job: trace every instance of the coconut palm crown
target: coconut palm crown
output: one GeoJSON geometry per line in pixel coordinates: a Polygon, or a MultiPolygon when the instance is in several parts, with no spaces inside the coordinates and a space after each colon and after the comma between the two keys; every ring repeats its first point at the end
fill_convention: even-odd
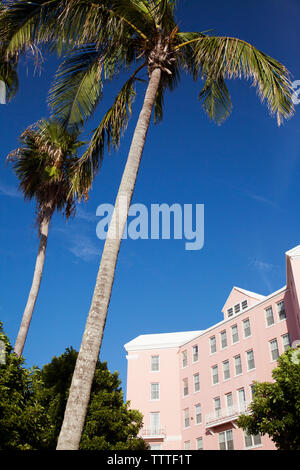
{"type": "Polygon", "coordinates": [[[210,118],[220,124],[230,115],[232,105],[225,79],[240,78],[251,79],[262,101],[266,101],[271,114],[276,115],[278,124],[293,114],[292,89],[288,71],[282,64],[243,40],[231,37],[213,36],[200,32],[182,32],[175,20],[175,0],[50,0],[38,0],[34,2],[20,0],[9,4],[9,11],[4,24],[0,24],[1,34],[7,41],[6,53],[7,57],[30,48],[34,44],[40,44],[52,51],[72,50],[59,68],[50,96],[50,103],[56,116],[69,125],[81,123],[92,115],[103,93],[104,82],[118,76],[121,70],[129,71],[129,77],[95,131],[89,147],[82,160],[82,171],[92,177],[99,166],[106,147],[118,148],[121,136],[127,125],[135,92],[135,85],[139,78],[139,73],[145,68],[150,76],[152,70],[160,68],[162,73],[155,103],[155,122],[161,121],[163,115],[164,93],[167,88],[173,90],[178,84],[182,71],[190,73],[195,81],[200,79],[205,83],[199,95],[204,110],[210,118]]]}
{"type": "Polygon", "coordinates": [[[79,131],[67,131],[59,121],[42,119],[34,125],[29,127],[21,134],[20,138],[21,146],[11,153],[8,158],[14,161],[14,169],[19,181],[19,186],[26,200],[36,199],[37,221],[41,221],[47,214],[51,217],[54,211],[62,212],[68,219],[75,211],[75,200],[71,188],[71,183],[74,172],[74,167],[79,158],[77,155],[78,149],[84,144],[78,140],[79,131]]]}

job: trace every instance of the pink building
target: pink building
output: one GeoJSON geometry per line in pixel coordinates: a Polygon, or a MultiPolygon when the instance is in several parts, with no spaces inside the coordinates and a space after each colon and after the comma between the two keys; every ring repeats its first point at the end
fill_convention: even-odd
{"type": "Polygon", "coordinates": [[[266,297],[237,287],[233,288],[223,308],[224,320],[205,330],[163,334],[140,335],[125,345],[128,361],[127,396],[132,408],[140,410],[144,416],[144,427],[140,435],[150,443],[152,449],[162,450],[275,449],[274,443],[266,436],[248,436],[235,424],[240,413],[246,412],[252,397],[252,381],[272,381],[272,369],[276,366],[278,356],[282,354],[287,347],[300,338],[300,245],[286,253],[287,285],[266,297]]]}

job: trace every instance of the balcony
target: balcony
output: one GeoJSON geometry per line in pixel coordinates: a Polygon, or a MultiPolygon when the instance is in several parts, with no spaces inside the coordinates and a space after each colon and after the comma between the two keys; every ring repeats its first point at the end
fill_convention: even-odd
{"type": "Polygon", "coordinates": [[[161,426],[159,427],[147,428],[143,428],[140,433],[140,437],[141,437],[144,439],[164,439],[166,436],[166,428],[165,426],[161,426]]]}
{"type": "Polygon", "coordinates": [[[206,428],[209,429],[219,426],[228,422],[232,422],[236,421],[240,414],[249,414],[249,406],[251,402],[248,402],[241,405],[239,404],[230,406],[226,408],[222,408],[206,415],[205,424],[206,422],[206,428]]]}

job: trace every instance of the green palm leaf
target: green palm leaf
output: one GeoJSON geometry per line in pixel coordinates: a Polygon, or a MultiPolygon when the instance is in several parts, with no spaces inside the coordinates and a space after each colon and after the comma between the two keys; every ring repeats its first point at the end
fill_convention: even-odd
{"type": "Polygon", "coordinates": [[[101,98],[103,86],[102,79],[103,60],[100,51],[91,46],[80,49],[76,49],[60,66],[56,75],[54,83],[50,91],[49,101],[50,105],[55,111],[55,115],[67,125],[71,125],[82,123],[91,116],[97,104],[101,98]]]}

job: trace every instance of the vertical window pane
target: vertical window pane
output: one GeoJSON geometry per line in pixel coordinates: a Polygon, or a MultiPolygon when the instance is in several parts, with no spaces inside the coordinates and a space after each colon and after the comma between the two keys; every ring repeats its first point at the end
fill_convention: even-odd
{"type": "Polygon", "coordinates": [[[245,299],[242,303],[242,308],[243,310],[247,308],[248,306],[248,301],[246,300],[245,299]]]}
{"type": "Polygon", "coordinates": [[[266,310],[266,318],[267,326],[272,326],[270,325],[274,324],[274,319],[272,307],[268,307],[266,310]]]}
{"type": "Polygon", "coordinates": [[[217,418],[220,417],[221,411],[221,401],[219,397],[217,398],[215,398],[214,401],[215,411],[215,415],[217,418]]]}
{"type": "Polygon", "coordinates": [[[221,347],[224,348],[227,346],[227,334],[225,330],[220,333],[221,337],[221,347]]]}
{"type": "Polygon", "coordinates": [[[158,400],[159,398],[159,383],[152,383],[151,386],[151,400],[158,400]]]}
{"type": "Polygon", "coordinates": [[[245,338],[250,336],[251,334],[250,321],[251,320],[247,319],[243,321],[244,329],[244,336],[245,338]]]}
{"type": "Polygon", "coordinates": [[[196,424],[200,424],[202,420],[201,405],[199,404],[198,403],[195,407],[195,416],[196,424]]]}
{"type": "Polygon", "coordinates": [[[153,355],[155,356],[151,356],[151,371],[159,371],[159,356],[157,355],[153,355]]]}
{"type": "Polygon", "coordinates": [[[254,355],[253,350],[251,350],[247,352],[247,356],[248,370],[254,369],[255,367],[254,355]]]}
{"type": "Polygon", "coordinates": [[[234,310],[235,314],[239,313],[240,311],[240,304],[236,304],[234,307],[234,310]]]}
{"type": "Polygon", "coordinates": [[[233,400],[232,393],[230,393],[226,395],[226,403],[229,414],[232,410],[233,406],[233,400]]]}
{"type": "Polygon", "coordinates": [[[232,326],[232,343],[235,343],[239,341],[238,330],[238,329],[237,325],[233,325],[235,326],[232,326]]]}
{"type": "Polygon", "coordinates": [[[282,301],[277,304],[279,319],[282,320],[286,318],[286,314],[285,309],[284,301],[282,301]]]}
{"type": "Polygon", "coordinates": [[[183,395],[186,396],[187,396],[189,392],[188,387],[188,379],[186,378],[184,379],[183,380],[183,395]]]}
{"type": "Polygon", "coordinates": [[[213,384],[217,384],[219,381],[218,371],[218,367],[217,365],[213,367],[212,368],[212,378],[213,384]]]}
{"type": "Polygon", "coordinates": [[[244,389],[240,389],[239,391],[238,389],[238,395],[240,411],[245,411],[246,407],[246,402],[245,391],[244,389]]]}
{"type": "Polygon", "coordinates": [[[226,380],[230,378],[230,372],[229,365],[229,361],[225,361],[223,364],[223,370],[224,376],[224,380],[226,380]]]}
{"type": "Polygon", "coordinates": [[[275,339],[270,342],[271,355],[272,359],[273,360],[277,360],[279,356],[278,344],[276,339],[275,339]]]}
{"type": "Polygon", "coordinates": [[[254,445],[260,445],[261,443],[261,438],[260,434],[255,435],[253,437],[253,441],[254,445]]]}
{"type": "Polygon", "coordinates": [[[187,365],[187,351],[183,351],[182,354],[182,367],[186,367],[187,365]]]}
{"type": "Polygon", "coordinates": [[[196,344],[193,348],[193,362],[199,361],[198,360],[198,347],[196,344]]]}
{"type": "Polygon", "coordinates": [[[235,360],[235,371],[236,375],[240,375],[242,372],[242,368],[241,359],[240,355],[239,355],[234,358],[235,360]]]}
{"type": "Polygon", "coordinates": [[[203,450],[203,439],[201,438],[197,438],[196,441],[196,449],[199,450],[203,450]]]}
{"type": "Polygon", "coordinates": [[[225,432],[220,432],[219,435],[219,446],[220,450],[226,450],[225,436],[225,432]]]}
{"type": "Polygon", "coordinates": [[[184,450],[190,450],[190,441],[185,441],[184,444],[184,450]]]}
{"type": "Polygon", "coordinates": [[[189,427],[190,423],[189,410],[188,408],[184,410],[184,426],[185,428],[189,427]]]}
{"type": "Polygon", "coordinates": [[[227,316],[230,317],[233,315],[233,308],[229,308],[227,311],[227,316]]]}
{"type": "Polygon", "coordinates": [[[282,336],[283,342],[283,346],[285,352],[291,345],[289,334],[288,333],[282,336]]]}
{"type": "Polygon", "coordinates": [[[194,391],[197,392],[200,390],[200,379],[199,374],[195,374],[194,377],[194,391]]]}
{"type": "Polygon", "coordinates": [[[215,353],[216,351],[216,340],[215,336],[214,336],[210,338],[210,349],[211,353],[215,353]]]}
{"type": "Polygon", "coordinates": [[[234,450],[233,439],[233,431],[231,430],[227,431],[226,432],[227,448],[227,450],[234,450]]]}
{"type": "Polygon", "coordinates": [[[245,446],[246,447],[251,447],[252,445],[252,436],[247,434],[248,433],[244,432],[245,446]]]}
{"type": "Polygon", "coordinates": [[[160,425],[160,413],[158,412],[152,412],[154,413],[150,413],[150,429],[154,431],[159,429],[160,425]]]}

